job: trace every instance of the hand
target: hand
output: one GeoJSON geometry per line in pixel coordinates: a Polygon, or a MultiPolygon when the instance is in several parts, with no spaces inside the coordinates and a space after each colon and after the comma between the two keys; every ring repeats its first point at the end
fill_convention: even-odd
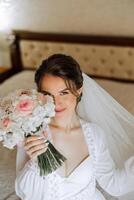
{"type": "Polygon", "coordinates": [[[37,156],[43,153],[47,150],[48,146],[48,143],[46,143],[47,139],[46,141],[45,133],[44,132],[44,136],[41,136],[33,135],[25,139],[24,146],[24,150],[25,148],[26,152],[31,159],[37,159],[37,156]]]}

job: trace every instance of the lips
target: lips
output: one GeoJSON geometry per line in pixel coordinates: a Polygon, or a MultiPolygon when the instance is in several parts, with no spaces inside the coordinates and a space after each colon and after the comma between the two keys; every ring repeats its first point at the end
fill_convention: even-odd
{"type": "Polygon", "coordinates": [[[63,109],[55,109],[55,112],[58,113],[62,112],[67,109],[65,108],[63,109]]]}

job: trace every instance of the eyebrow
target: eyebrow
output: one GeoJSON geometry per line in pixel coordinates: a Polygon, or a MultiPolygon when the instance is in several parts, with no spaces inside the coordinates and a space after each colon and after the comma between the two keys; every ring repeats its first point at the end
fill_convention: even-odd
{"type": "MultiPolygon", "coordinates": [[[[53,96],[50,92],[43,90],[41,90],[41,93],[43,93],[53,96]]],[[[70,89],[66,88],[60,91],[59,92],[59,93],[64,92],[70,89]]]]}

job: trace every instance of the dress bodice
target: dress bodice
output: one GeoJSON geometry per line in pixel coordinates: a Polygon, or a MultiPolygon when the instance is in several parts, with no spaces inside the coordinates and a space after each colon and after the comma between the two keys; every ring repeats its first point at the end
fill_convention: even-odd
{"type": "Polygon", "coordinates": [[[69,197],[68,198],[76,193],[77,193],[90,184],[88,183],[92,181],[92,163],[90,157],[87,157],[78,167],[74,169],[72,173],[67,177],[61,177],[58,172],[58,170],[56,170],[55,174],[60,181],[59,185],[60,189],[60,194],[61,198],[69,197]]]}
{"type": "MultiPolygon", "coordinates": [[[[96,195],[95,190],[95,182],[94,175],[93,164],[89,155],[78,167],[74,169],[72,173],[67,177],[61,177],[63,176],[59,175],[58,170],[57,170],[51,174],[49,174],[46,178],[48,182],[49,188],[50,186],[50,191],[49,195],[50,195],[48,199],[70,200],[75,200],[77,196],[77,199],[79,200],[94,199],[94,195],[96,195]],[[56,188],[55,192],[53,194],[52,190],[53,192],[52,188],[56,188]],[[75,195],[75,199],[74,197],[75,195]]],[[[101,195],[99,192],[98,190],[98,194],[101,195]]],[[[101,198],[101,200],[105,199],[103,198],[101,198]]]]}

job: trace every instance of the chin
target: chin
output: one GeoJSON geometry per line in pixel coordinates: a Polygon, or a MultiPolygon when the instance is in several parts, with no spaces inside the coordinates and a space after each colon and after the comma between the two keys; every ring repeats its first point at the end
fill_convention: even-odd
{"type": "Polygon", "coordinates": [[[70,116],[72,116],[73,112],[70,112],[70,111],[66,109],[65,111],[61,112],[56,112],[55,117],[58,118],[62,118],[66,119],[70,116]]]}

